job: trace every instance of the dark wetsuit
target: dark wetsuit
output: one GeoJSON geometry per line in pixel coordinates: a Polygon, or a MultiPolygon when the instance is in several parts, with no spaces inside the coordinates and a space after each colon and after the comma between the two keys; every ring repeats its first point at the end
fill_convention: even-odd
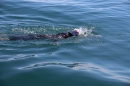
{"type": "Polygon", "coordinates": [[[73,36],[70,32],[66,33],[60,33],[55,35],[41,34],[36,34],[22,35],[14,35],[9,37],[9,40],[26,40],[24,41],[29,40],[33,40],[38,39],[36,40],[45,39],[51,39],[56,41],[57,40],[60,38],[67,38],[73,36]]]}

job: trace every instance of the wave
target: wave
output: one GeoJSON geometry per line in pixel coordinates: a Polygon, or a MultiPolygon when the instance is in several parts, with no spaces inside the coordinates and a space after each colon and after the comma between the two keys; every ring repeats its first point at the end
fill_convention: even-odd
{"type": "Polygon", "coordinates": [[[70,63],[65,63],[55,62],[53,63],[39,63],[24,67],[17,68],[20,70],[27,70],[42,67],[53,66],[51,67],[58,66],[66,67],[70,68],[74,70],[86,71],[87,73],[87,71],[91,72],[95,74],[96,73],[98,76],[99,71],[102,75],[99,75],[106,78],[109,78],[125,82],[128,82],[129,83],[130,78],[126,76],[119,74],[114,73],[112,70],[104,68],[95,64],[91,63],[82,63],[78,62],[70,63]],[[96,71],[94,72],[92,71],[96,71]]]}

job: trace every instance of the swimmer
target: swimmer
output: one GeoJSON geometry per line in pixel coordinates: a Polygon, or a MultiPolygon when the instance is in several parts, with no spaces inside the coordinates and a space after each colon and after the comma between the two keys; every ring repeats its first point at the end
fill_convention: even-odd
{"type": "Polygon", "coordinates": [[[25,40],[23,41],[30,40],[34,40],[47,39],[51,39],[55,41],[57,41],[59,39],[64,39],[74,36],[78,36],[80,33],[79,29],[75,29],[70,32],[64,33],[59,33],[54,35],[44,34],[35,34],[21,35],[14,35],[7,37],[9,38],[5,38],[2,40],[25,40]]]}

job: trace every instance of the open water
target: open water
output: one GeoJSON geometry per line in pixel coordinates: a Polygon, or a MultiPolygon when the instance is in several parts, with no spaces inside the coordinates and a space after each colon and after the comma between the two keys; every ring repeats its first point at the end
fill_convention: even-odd
{"type": "Polygon", "coordinates": [[[130,86],[130,0],[0,0],[0,38],[3,38],[9,35],[18,34],[56,34],[62,32],[67,32],[72,30],[75,28],[79,28],[82,34],[79,36],[66,39],[58,40],[56,43],[51,40],[39,40],[21,41],[23,40],[15,41],[0,41],[0,86],[130,86]],[[82,33],[86,32],[86,34],[82,33]]]}

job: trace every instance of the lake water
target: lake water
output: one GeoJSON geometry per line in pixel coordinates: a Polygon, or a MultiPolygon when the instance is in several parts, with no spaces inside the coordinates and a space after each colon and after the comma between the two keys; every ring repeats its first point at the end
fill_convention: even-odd
{"type": "Polygon", "coordinates": [[[24,41],[20,40],[16,41],[0,41],[0,86],[130,86],[130,37],[130,0],[78,0],[80,1],[74,0],[0,0],[0,38],[4,38],[9,35],[18,34],[56,34],[62,32],[67,32],[72,30],[76,28],[80,29],[82,34],[77,37],[73,37],[66,39],[62,39],[55,42],[51,40],[34,40],[24,41]],[[82,33],[86,32],[86,34],[82,33]]]}

